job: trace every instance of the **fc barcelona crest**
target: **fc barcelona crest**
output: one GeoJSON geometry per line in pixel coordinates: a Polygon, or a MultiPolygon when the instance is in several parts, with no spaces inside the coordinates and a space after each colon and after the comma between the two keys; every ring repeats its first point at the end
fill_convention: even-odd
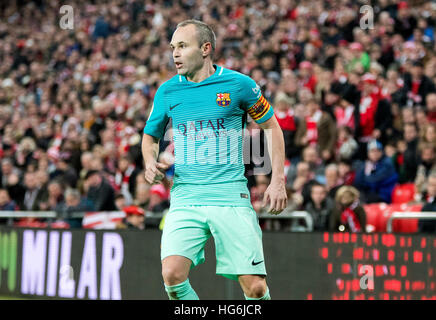
{"type": "Polygon", "coordinates": [[[216,100],[217,104],[223,107],[225,107],[229,105],[231,101],[230,97],[230,93],[217,93],[217,98],[216,100]]]}

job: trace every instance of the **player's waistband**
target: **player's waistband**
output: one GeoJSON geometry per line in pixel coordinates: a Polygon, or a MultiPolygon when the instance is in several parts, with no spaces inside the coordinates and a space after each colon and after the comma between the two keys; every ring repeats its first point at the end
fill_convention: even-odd
{"type": "Polygon", "coordinates": [[[214,206],[251,206],[250,194],[247,185],[247,181],[234,181],[230,182],[227,182],[211,184],[198,184],[182,183],[174,184],[171,190],[171,206],[207,205],[214,206]]]}

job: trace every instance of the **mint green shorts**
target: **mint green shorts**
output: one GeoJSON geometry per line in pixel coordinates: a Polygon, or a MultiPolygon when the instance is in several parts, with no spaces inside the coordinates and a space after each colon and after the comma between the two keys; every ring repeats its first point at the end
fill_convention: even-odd
{"type": "Polygon", "coordinates": [[[161,259],[174,255],[184,256],[192,261],[191,268],[205,262],[204,247],[211,234],[214,238],[216,251],[216,274],[238,281],[238,275],[266,275],[262,241],[262,234],[255,211],[250,207],[201,206],[185,206],[172,208],[166,214],[161,243],[161,259]]]}

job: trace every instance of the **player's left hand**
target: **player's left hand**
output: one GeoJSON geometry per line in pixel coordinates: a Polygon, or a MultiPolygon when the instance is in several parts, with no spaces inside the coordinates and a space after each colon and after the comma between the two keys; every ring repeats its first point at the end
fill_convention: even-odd
{"type": "Polygon", "coordinates": [[[284,181],[279,182],[271,182],[264,194],[263,207],[266,207],[268,203],[270,204],[268,212],[275,215],[280,214],[287,206],[287,195],[284,181]]]}

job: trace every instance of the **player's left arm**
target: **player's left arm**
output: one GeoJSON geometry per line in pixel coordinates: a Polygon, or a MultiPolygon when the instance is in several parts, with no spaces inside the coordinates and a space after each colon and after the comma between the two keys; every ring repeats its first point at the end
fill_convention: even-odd
{"type": "Polygon", "coordinates": [[[264,131],[267,142],[270,157],[272,166],[272,174],[271,181],[264,195],[264,205],[265,207],[269,201],[270,205],[268,212],[274,214],[280,214],[287,206],[287,194],[285,184],[284,168],[285,156],[284,138],[283,133],[279,125],[275,116],[273,116],[264,122],[258,124],[264,131]]]}
{"type": "Polygon", "coordinates": [[[240,87],[242,99],[242,105],[249,115],[264,131],[267,141],[268,148],[272,166],[272,176],[271,181],[264,195],[264,207],[270,202],[270,206],[268,212],[274,214],[278,214],[286,208],[287,204],[287,195],[285,185],[284,167],[285,155],[284,139],[282,131],[274,114],[273,108],[262,94],[260,87],[256,84],[254,80],[247,76],[240,77],[240,87]]]}

